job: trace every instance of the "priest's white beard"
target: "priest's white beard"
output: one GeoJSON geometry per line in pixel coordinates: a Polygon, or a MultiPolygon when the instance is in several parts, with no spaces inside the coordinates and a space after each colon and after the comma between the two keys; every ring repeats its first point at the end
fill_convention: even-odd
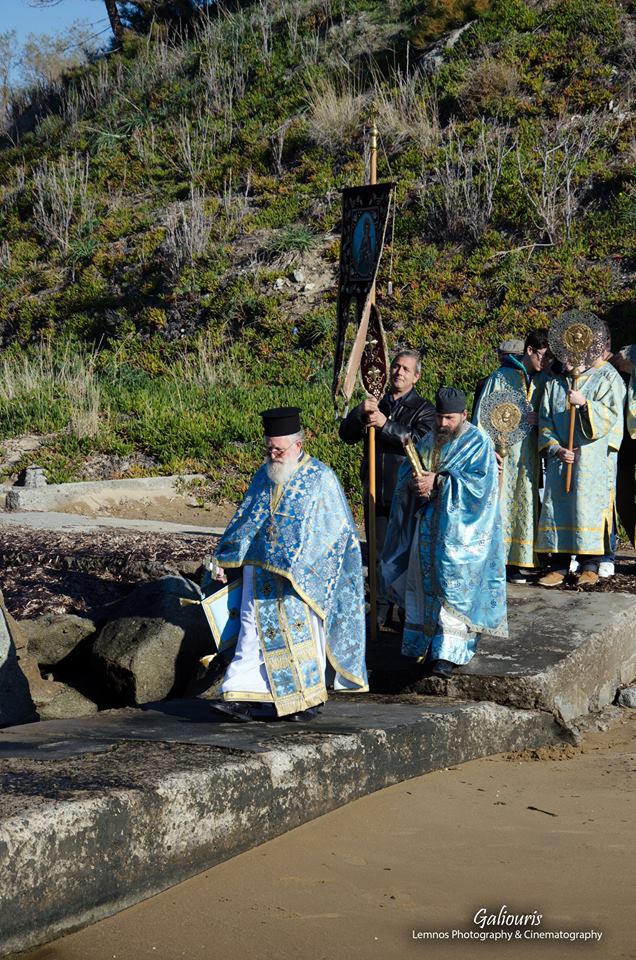
{"type": "Polygon", "coordinates": [[[298,466],[298,461],[287,461],[279,462],[267,461],[266,466],[268,477],[274,484],[284,485],[289,479],[298,466]]]}

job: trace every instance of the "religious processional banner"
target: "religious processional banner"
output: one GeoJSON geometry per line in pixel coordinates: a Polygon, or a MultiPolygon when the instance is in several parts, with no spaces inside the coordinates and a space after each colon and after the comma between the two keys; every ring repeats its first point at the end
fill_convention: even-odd
{"type": "Polygon", "coordinates": [[[334,400],[343,392],[343,371],[345,360],[347,327],[352,320],[351,309],[355,301],[355,327],[359,327],[365,316],[368,324],[371,310],[371,295],[375,283],[384,244],[390,203],[392,183],[384,183],[347,188],[343,191],[341,248],[340,257],[336,342],[334,360],[333,392],[334,400]]]}

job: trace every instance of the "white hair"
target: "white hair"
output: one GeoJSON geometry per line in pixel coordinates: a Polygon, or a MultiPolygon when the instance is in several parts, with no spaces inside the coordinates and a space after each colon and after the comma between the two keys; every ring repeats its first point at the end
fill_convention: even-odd
{"type": "MultiPolygon", "coordinates": [[[[288,440],[290,445],[296,442],[304,442],[304,430],[302,429],[294,434],[277,436],[276,439],[284,439],[288,440]]],[[[274,439],[269,435],[265,438],[270,439],[274,439]]]]}

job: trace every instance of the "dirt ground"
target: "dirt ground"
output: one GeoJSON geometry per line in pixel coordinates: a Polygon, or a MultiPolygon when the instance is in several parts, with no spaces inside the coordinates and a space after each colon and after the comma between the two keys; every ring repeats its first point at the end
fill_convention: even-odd
{"type": "Polygon", "coordinates": [[[214,536],[179,534],[146,533],[118,528],[97,530],[89,533],[73,531],[41,531],[28,528],[0,526],[0,585],[6,605],[12,614],[19,619],[36,617],[46,613],[90,614],[130,592],[138,582],[177,573],[193,577],[205,557],[212,554],[218,538],[214,536]]]}
{"type": "Polygon", "coordinates": [[[632,960],[635,956],[633,910],[635,895],[634,774],[636,770],[636,712],[621,711],[619,723],[607,731],[588,734],[580,747],[497,756],[436,772],[392,787],[355,802],[231,860],[126,911],[31,953],[26,960],[207,960],[225,958],[265,960],[338,960],[342,958],[392,960],[421,956],[433,960],[531,960],[577,957],[601,960],[632,960]],[[429,940],[417,935],[432,931],[482,933],[473,918],[482,907],[492,916],[504,907],[508,914],[542,915],[538,922],[521,927],[522,937],[511,942],[468,939],[429,940]],[[586,932],[601,932],[600,942],[523,938],[523,933],[586,932]]]}

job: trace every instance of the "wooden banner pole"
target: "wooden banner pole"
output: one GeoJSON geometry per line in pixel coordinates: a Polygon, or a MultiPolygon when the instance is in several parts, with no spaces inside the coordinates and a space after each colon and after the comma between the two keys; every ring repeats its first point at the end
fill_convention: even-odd
{"type": "MultiPolygon", "coordinates": [[[[571,452],[574,448],[574,437],[575,427],[576,407],[571,403],[570,410],[570,415],[568,441],[568,445],[567,449],[571,452]]],[[[572,471],[573,464],[568,462],[566,470],[565,487],[565,492],[569,493],[571,489],[572,471]]],[[[572,390],[576,390],[577,382],[577,375],[573,372],[572,390]]]]}

